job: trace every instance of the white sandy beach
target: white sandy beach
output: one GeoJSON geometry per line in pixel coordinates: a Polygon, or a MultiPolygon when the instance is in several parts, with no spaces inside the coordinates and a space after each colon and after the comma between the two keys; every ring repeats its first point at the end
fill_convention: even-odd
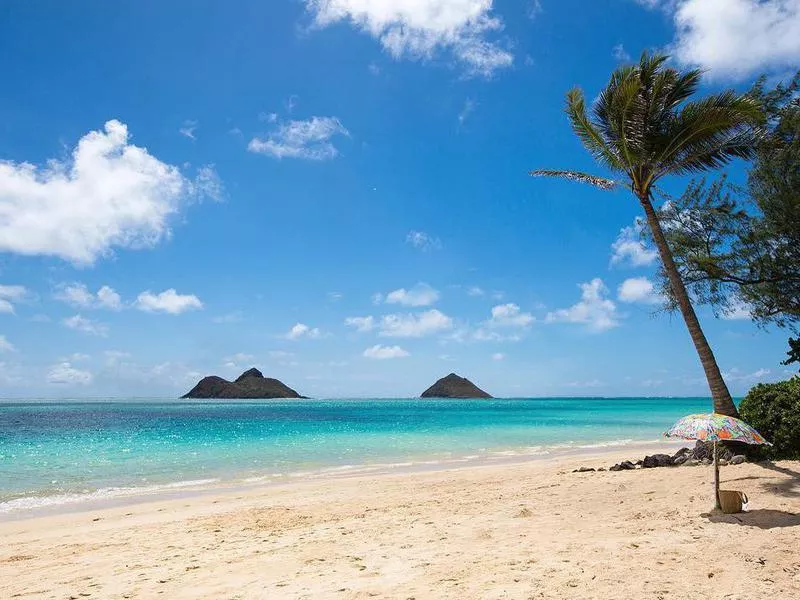
{"type": "Polygon", "coordinates": [[[752,499],[747,513],[716,518],[703,516],[711,506],[711,467],[681,467],[617,472],[571,473],[576,466],[607,467],[618,459],[640,457],[628,451],[497,466],[473,466],[454,470],[321,479],[258,488],[7,521],[0,523],[0,598],[206,598],[213,599],[310,598],[459,598],[520,598],[787,599],[800,597],[800,462],[782,462],[771,468],[753,463],[722,468],[723,488],[744,490],[752,499]]]}

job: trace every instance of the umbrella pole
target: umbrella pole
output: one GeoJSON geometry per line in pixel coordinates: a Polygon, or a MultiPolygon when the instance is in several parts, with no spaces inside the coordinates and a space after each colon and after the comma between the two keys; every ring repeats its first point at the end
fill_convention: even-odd
{"type": "Polygon", "coordinates": [[[719,488],[719,467],[717,446],[717,442],[715,440],[713,443],[713,453],[714,475],[715,508],[716,510],[721,510],[721,506],[719,488]]]}

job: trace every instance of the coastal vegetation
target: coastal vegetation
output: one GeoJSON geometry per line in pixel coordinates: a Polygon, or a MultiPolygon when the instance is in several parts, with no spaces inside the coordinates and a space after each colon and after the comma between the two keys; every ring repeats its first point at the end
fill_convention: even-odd
{"type": "Polygon", "coordinates": [[[736,158],[752,158],[759,138],[762,115],[758,100],[751,95],[742,95],[729,91],[693,100],[703,73],[697,69],[682,71],[666,66],[667,56],[643,52],[638,64],[622,66],[613,72],[607,85],[600,93],[588,113],[584,93],[576,87],[567,93],[566,111],[575,134],[598,163],[622,181],[569,170],[533,170],[531,175],[559,177],[590,184],[604,190],[612,190],[625,185],[639,202],[645,214],[647,224],[658,251],[671,295],[682,315],[701,362],[713,398],[714,412],[738,417],[737,410],[697,316],[653,204],[658,182],[665,177],[686,175],[720,168],[736,158]]]}
{"type": "MultiPolygon", "coordinates": [[[[677,268],[696,301],[706,303],[723,313],[744,312],[762,327],[771,324],[791,330],[796,336],[800,322],[800,95],[800,71],[787,84],[779,83],[769,91],[765,91],[765,78],[759,79],[749,94],[762,108],[762,123],[765,134],[758,139],[745,187],[730,185],[724,176],[708,184],[704,180],[692,182],[680,197],[667,199],[659,213],[677,268]]],[[[800,361],[800,340],[790,338],[786,366],[800,361]]],[[[668,282],[662,277],[663,288],[668,291],[668,282]]]]}
{"type": "Polygon", "coordinates": [[[749,391],[739,406],[742,417],[772,443],[772,446],[759,446],[756,450],[760,458],[767,458],[775,460],[800,460],[800,377],[794,377],[787,381],[769,384],[759,384],[749,391]]]}

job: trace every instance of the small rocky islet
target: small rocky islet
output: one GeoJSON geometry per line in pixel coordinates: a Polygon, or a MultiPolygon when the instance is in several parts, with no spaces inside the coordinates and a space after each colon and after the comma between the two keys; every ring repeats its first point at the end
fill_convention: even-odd
{"type": "Polygon", "coordinates": [[[232,382],[215,375],[204,377],[186,394],[181,398],[186,399],[260,399],[291,398],[302,399],[306,398],[277,379],[264,377],[262,373],[256,368],[251,368],[240,375],[236,380],[232,382]]]}
{"type": "Polygon", "coordinates": [[[446,398],[469,399],[489,399],[493,398],[490,394],[479,388],[469,380],[454,373],[451,373],[437,381],[420,395],[421,398],[446,398]]]}

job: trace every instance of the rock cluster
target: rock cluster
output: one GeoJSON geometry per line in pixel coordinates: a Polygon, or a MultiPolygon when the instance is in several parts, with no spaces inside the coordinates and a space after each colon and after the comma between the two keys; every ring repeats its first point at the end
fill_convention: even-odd
{"type": "Polygon", "coordinates": [[[215,399],[260,399],[283,398],[305,398],[278,380],[271,378],[265,378],[258,369],[252,368],[241,374],[233,383],[218,376],[206,376],[182,398],[215,399]]]}
{"type": "MultiPolygon", "coordinates": [[[[638,467],[647,468],[665,467],[682,465],[687,466],[693,466],[701,464],[708,465],[713,462],[713,452],[709,444],[698,441],[693,449],[683,447],[673,455],[660,453],[646,456],[641,460],[635,462],[623,461],[610,467],[610,471],[632,470],[638,467]]],[[[722,466],[730,464],[736,465],[746,461],[746,456],[734,454],[729,448],[722,447],[718,449],[719,463],[722,466]]]]}

